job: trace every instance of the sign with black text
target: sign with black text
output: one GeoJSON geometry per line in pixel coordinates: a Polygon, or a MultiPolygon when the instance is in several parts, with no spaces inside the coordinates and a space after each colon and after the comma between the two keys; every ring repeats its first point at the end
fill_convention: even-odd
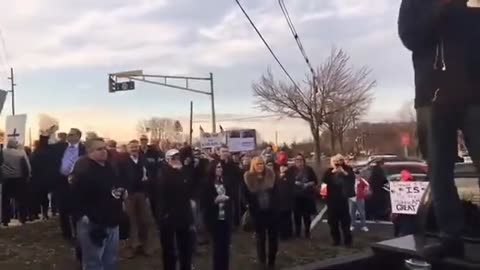
{"type": "Polygon", "coordinates": [[[428,188],[429,182],[419,181],[402,181],[398,182],[390,182],[390,194],[392,209],[392,213],[399,214],[416,215],[422,198],[427,188],[428,188]]]}
{"type": "Polygon", "coordinates": [[[224,144],[226,143],[225,133],[202,133],[200,137],[200,141],[201,147],[202,149],[206,149],[220,147],[224,144]]]}

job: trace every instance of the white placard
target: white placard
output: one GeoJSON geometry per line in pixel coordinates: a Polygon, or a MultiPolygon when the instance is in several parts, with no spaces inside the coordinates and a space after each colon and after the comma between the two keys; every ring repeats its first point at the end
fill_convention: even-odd
{"type": "Polygon", "coordinates": [[[253,129],[244,129],[246,130],[242,130],[228,131],[227,134],[228,134],[227,139],[227,144],[231,152],[244,152],[253,151],[256,147],[256,131],[253,129]]]}
{"type": "Polygon", "coordinates": [[[22,115],[18,115],[8,116],[6,119],[5,140],[5,144],[9,139],[13,139],[16,140],[19,145],[25,145],[25,137],[26,127],[27,115],[25,114],[20,114],[22,115]]]}
{"type": "MultiPolygon", "coordinates": [[[[54,126],[60,127],[59,126],[59,120],[46,114],[39,114],[38,117],[39,130],[42,131],[46,131],[54,126]]],[[[54,133],[50,135],[49,142],[51,144],[55,143],[57,141],[56,134],[54,133]]]]}
{"type": "Polygon", "coordinates": [[[429,182],[421,181],[396,181],[394,182],[390,182],[390,194],[392,209],[392,213],[397,214],[401,214],[416,215],[422,198],[427,188],[428,188],[429,182]]]}
{"type": "Polygon", "coordinates": [[[203,149],[214,148],[222,146],[225,142],[225,134],[223,133],[204,133],[200,135],[200,140],[201,148],[203,149]]]}

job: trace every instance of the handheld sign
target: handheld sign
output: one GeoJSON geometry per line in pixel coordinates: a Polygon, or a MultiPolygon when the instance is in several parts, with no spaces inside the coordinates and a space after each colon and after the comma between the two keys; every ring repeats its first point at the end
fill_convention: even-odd
{"type": "Polygon", "coordinates": [[[392,213],[399,214],[416,215],[422,198],[430,182],[418,181],[409,181],[403,182],[399,182],[390,182],[390,194],[392,209],[392,213]]]}
{"type": "Polygon", "coordinates": [[[16,141],[19,145],[25,145],[25,137],[26,125],[27,117],[26,113],[21,115],[16,115],[8,116],[6,119],[5,140],[5,144],[8,140],[12,139],[16,141]]]}
{"type": "Polygon", "coordinates": [[[224,143],[225,145],[225,138],[226,140],[224,133],[202,133],[200,137],[200,142],[202,150],[203,149],[221,147],[224,143]]]}

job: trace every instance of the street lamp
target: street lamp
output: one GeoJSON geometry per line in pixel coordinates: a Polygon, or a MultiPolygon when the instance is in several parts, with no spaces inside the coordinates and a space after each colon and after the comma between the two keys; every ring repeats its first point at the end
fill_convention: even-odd
{"type": "Polygon", "coordinates": [[[215,111],[214,88],[213,73],[209,73],[209,77],[192,77],[180,76],[158,75],[152,75],[144,74],[142,70],[134,70],[132,71],[127,71],[109,74],[108,82],[109,90],[112,93],[120,91],[127,91],[135,89],[135,81],[174,88],[176,89],[210,96],[211,100],[212,128],[212,132],[216,133],[216,116],[215,111]],[[189,81],[210,81],[210,91],[199,90],[189,87],[189,81]],[[168,82],[172,80],[180,80],[185,82],[184,86],[175,85],[168,82]],[[121,79],[126,79],[129,81],[118,82],[119,77],[121,79]]]}

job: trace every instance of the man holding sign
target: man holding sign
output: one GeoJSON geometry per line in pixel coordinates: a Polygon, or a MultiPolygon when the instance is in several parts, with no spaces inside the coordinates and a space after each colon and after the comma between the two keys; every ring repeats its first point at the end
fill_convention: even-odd
{"type": "Polygon", "coordinates": [[[64,239],[69,241],[74,239],[74,230],[75,223],[73,219],[72,206],[73,202],[72,201],[68,178],[72,170],[74,165],[78,158],[85,155],[86,151],[84,146],[80,141],[82,134],[80,130],[73,128],[70,130],[67,136],[67,142],[60,142],[53,144],[49,144],[50,137],[58,130],[58,126],[54,125],[48,129],[41,132],[39,147],[41,149],[48,152],[48,158],[43,165],[45,169],[49,172],[50,176],[55,182],[55,194],[58,199],[59,207],[60,225],[64,239]]]}
{"type": "Polygon", "coordinates": [[[443,256],[464,257],[464,245],[461,239],[464,226],[464,216],[462,207],[454,181],[454,165],[457,154],[457,130],[461,129],[466,139],[468,151],[477,167],[480,163],[480,84],[480,5],[478,0],[402,0],[399,17],[399,34],[404,45],[411,51],[414,64],[416,92],[414,107],[428,109],[428,116],[424,120],[427,127],[429,175],[431,182],[434,209],[441,234],[441,244],[436,246],[426,246],[424,252],[426,256],[443,256]]]}

